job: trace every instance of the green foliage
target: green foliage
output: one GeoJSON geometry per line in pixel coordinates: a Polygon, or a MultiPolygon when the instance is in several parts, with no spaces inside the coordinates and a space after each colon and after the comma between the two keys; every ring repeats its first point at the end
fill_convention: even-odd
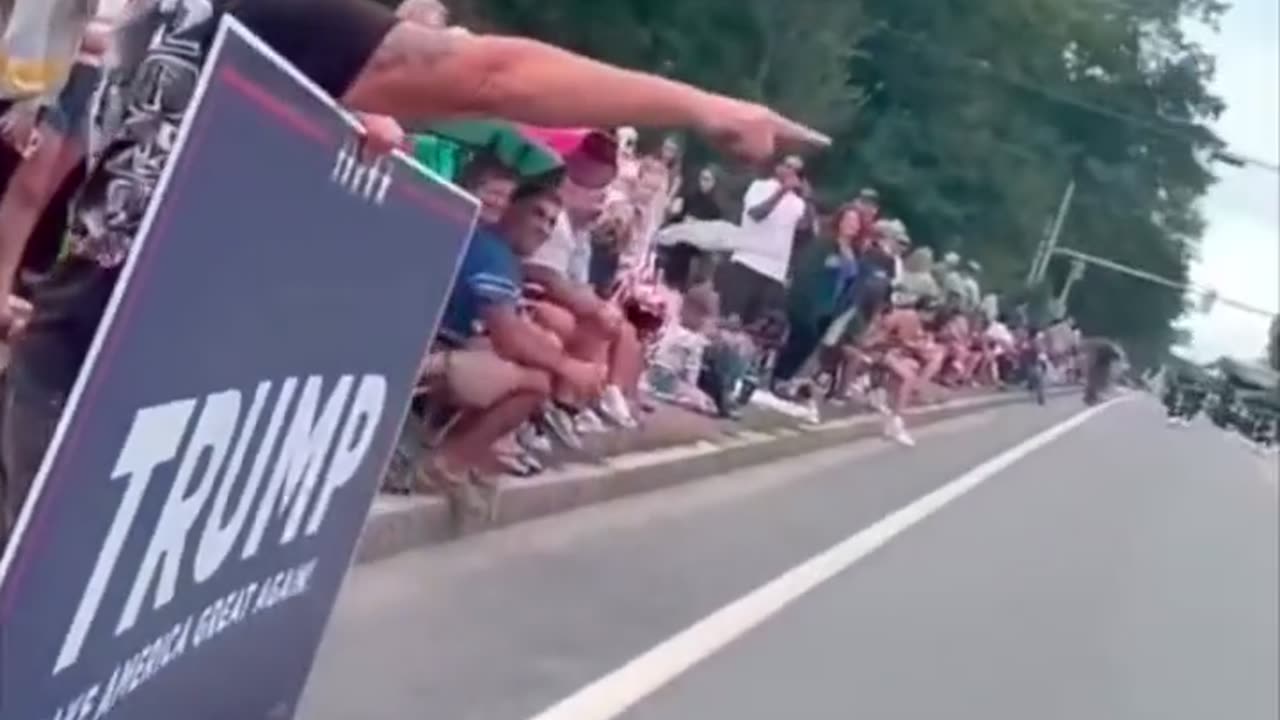
{"type": "MultiPolygon", "coordinates": [[[[1206,126],[1223,108],[1207,87],[1214,64],[1181,30],[1190,19],[1213,23],[1224,7],[1214,0],[1006,0],[978,3],[955,0],[681,0],[455,0],[455,11],[471,26],[531,35],[625,66],[660,72],[710,89],[764,101],[833,134],[836,146],[814,160],[822,204],[834,205],[868,184],[879,188],[891,213],[904,218],[916,241],[981,260],[987,286],[1010,289],[1019,285],[1066,184],[1074,178],[1079,191],[1065,226],[1062,244],[1183,281],[1204,224],[1195,205],[1213,180],[1207,158],[1219,143],[1206,126]]],[[[1140,353],[1159,357],[1177,337],[1173,322],[1184,312],[1181,294],[1100,270],[1089,272],[1072,293],[1071,312],[1089,334],[1120,338],[1140,353]]],[[[1052,265],[1050,277],[1061,281],[1066,263],[1052,265]]]]}

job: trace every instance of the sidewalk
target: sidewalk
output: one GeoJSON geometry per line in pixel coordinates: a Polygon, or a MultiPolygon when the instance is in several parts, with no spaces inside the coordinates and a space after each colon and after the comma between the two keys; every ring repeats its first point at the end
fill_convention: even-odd
{"type": "MultiPolygon", "coordinates": [[[[648,492],[771,461],[793,457],[838,444],[880,436],[881,417],[849,408],[839,412],[827,407],[822,424],[802,426],[788,417],[754,407],[738,422],[721,421],[665,406],[648,416],[642,430],[589,436],[586,451],[532,479],[507,478],[496,495],[494,519],[487,527],[459,529],[442,497],[380,495],[375,501],[357,553],[357,563],[375,562],[417,547],[445,542],[465,534],[514,524],[625,496],[648,492]]],[[[917,427],[976,412],[1029,401],[1027,394],[1013,391],[970,394],[939,404],[915,408],[907,413],[908,426],[917,427]]]]}
{"type": "MultiPolygon", "coordinates": [[[[880,436],[880,417],[854,406],[842,408],[824,407],[822,424],[803,426],[788,416],[753,406],[737,421],[722,421],[662,404],[646,417],[642,429],[587,436],[584,452],[559,455],[545,474],[531,479],[507,478],[501,485],[495,503],[495,517],[488,527],[460,529],[442,497],[377,495],[357,550],[356,563],[373,563],[421,546],[447,542],[465,534],[510,525],[625,496],[644,493],[775,460],[798,456],[838,444],[880,436]]],[[[997,391],[957,396],[948,402],[915,408],[907,412],[908,426],[918,427],[985,410],[1029,401],[1026,393],[997,391]]],[[[0,370],[7,360],[7,347],[0,342],[0,370]]],[[[1059,389],[1050,394],[1072,393],[1070,389],[1059,389]]]]}

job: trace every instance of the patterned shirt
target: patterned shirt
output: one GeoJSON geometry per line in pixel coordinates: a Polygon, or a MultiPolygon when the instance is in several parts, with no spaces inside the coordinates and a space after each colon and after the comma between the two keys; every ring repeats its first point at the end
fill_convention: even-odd
{"type": "Polygon", "coordinates": [[[153,0],[133,3],[116,30],[110,67],[92,115],[90,146],[91,165],[89,176],[72,208],[69,230],[70,253],[91,259],[104,267],[116,267],[124,261],[160,176],[175,144],[179,126],[194,94],[202,65],[220,16],[211,0],[153,0]]]}

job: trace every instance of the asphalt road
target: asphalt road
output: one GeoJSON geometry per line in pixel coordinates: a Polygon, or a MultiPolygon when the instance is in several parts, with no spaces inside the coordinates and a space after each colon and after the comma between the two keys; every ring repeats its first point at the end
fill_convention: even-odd
{"type": "Polygon", "coordinates": [[[1235,440],[1210,428],[1166,429],[1155,403],[1140,399],[1120,402],[1053,438],[1040,435],[1082,410],[1075,399],[970,417],[924,431],[914,452],[867,443],[578,512],[359,568],[348,582],[299,717],[303,720],[598,720],[960,719],[989,720],[1274,720],[1280,714],[1276,468],[1235,440]]]}

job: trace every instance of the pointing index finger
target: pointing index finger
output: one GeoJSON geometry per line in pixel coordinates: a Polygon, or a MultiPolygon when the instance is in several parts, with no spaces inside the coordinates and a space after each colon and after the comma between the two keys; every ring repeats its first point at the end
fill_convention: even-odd
{"type": "Polygon", "coordinates": [[[783,144],[809,146],[817,148],[824,148],[831,145],[830,137],[814,129],[785,117],[779,117],[779,139],[783,144]]]}

